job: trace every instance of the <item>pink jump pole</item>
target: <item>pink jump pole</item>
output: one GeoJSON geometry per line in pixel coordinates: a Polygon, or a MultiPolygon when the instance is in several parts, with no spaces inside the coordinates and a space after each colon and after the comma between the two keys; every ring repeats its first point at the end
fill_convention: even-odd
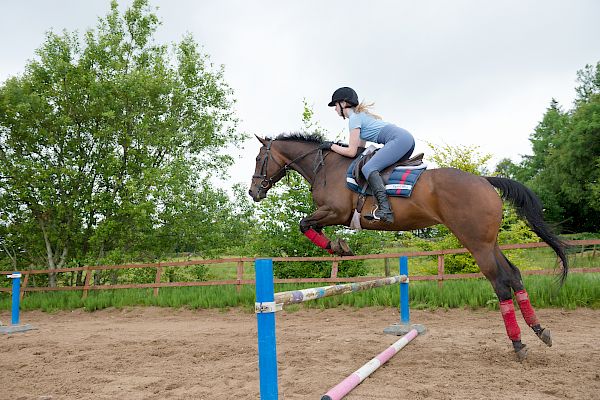
{"type": "Polygon", "coordinates": [[[320,400],[340,400],[357,386],[372,373],[396,354],[407,344],[418,335],[417,329],[413,329],[381,353],[364,365],[326,393],[320,400]]]}

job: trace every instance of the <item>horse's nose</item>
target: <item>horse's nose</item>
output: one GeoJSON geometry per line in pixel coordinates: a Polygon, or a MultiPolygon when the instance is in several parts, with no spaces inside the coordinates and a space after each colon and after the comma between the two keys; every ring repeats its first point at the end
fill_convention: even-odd
{"type": "Polygon", "coordinates": [[[253,190],[253,188],[249,188],[251,189],[248,192],[248,193],[252,199],[256,202],[259,202],[261,198],[260,193],[260,191],[255,194],[255,193],[253,190]]]}

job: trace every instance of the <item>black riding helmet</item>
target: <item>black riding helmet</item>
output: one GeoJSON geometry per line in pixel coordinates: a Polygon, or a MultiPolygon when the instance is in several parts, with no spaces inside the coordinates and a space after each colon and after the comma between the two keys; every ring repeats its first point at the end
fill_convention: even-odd
{"type": "Polygon", "coordinates": [[[345,101],[353,106],[358,106],[359,102],[357,93],[350,87],[342,87],[334,91],[331,102],[328,103],[328,106],[331,107],[335,106],[338,102],[345,101]]]}

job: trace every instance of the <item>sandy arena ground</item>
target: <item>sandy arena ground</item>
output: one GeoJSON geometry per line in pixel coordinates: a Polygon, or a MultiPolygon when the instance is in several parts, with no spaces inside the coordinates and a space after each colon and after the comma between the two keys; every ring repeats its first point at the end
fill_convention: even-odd
{"type": "MultiPolygon", "coordinates": [[[[225,311],[148,308],[130,308],[121,310],[112,309],[91,313],[80,311],[55,313],[23,312],[20,320],[38,328],[29,332],[0,336],[0,399],[199,399],[259,399],[257,360],[256,320],[253,314],[238,310],[225,311]]],[[[515,360],[498,311],[472,311],[464,310],[412,311],[411,321],[426,324],[428,333],[418,337],[352,392],[346,399],[600,399],[600,311],[581,309],[576,311],[540,310],[538,314],[544,324],[553,330],[554,347],[548,348],[536,338],[520,319],[524,342],[529,345],[529,358],[522,364],[515,360]]],[[[285,311],[277,314],[280,399],[318,399],[330,388],[394,342],[395,338],[382,333],[383,328],[398,319],[396,310],[379,308],[355,309],[342,308],[321,311],[315,310],[285,311]]],[[[6,323],[10,320],[8,312],[1,312],[0,319],[6,323]]]]}

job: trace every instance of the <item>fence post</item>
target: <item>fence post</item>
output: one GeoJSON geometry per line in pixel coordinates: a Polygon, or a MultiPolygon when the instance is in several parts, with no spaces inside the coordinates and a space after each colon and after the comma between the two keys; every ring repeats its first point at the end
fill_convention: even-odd
{"type": "Polygon", "coordinates": [[[384,258],[384,266],[385,276],[388,277],[391,275],[390,269],[389,260],[388,258],[384,258]]]}
{"type": "Polygon", "coordinates": [[[238,261],[237,264],[237,269],[236,273],[237,281],[237,287],[236,285],[237,292],[238,294],[241,290],[242,284],[241,282],[243,279],[244,270],[243,261],[238,261]]]}
{"type": "MultiPolygon", "coordinates": [[[[160,284],[161,280],[162,271],[163,267],[160,266],[160,262],[159,262],[156,270],[155,283],[156,284],[160,284]]],[[[154,287],[154,297],[158,297],[159,291],[159,287],[154,287]]]]}
{"type": "Polygon", "coordinates": [[[443,276],[445,272],[444,269],[444,254],[439,254],[438,257],[438,274],[437,276],[438,286],[440,289],[443,285],[443,276]]]}
{"type": "Polygon", "coordinates": [[[22,282],[20,293],[20,301],[22,301],[24,296],[25,290],[25,289],[27,286],[29,277],[29,273],[25,271],[24,275],[23,284],[22,282]]]}
{"type": "Polygon", "coordinates": [[[257,316],[259,365],[260,397],[261,400],[278,400],[277,370],[276,337],[275,324],[274,282],[273,277],[273,265],[271,259],[256,259],[255,263],[256,297],[255,311],[257,316]]]}
{"type": "Polygon", "coordinates": [[[331,273],[330,277],[333,278],[337,278],[339,262],[337,260],[332,262],[332,266],[331,273]]]}
{"type": "Polygon", "coordinates": [[[86,273],[83,290],[82,299],[86,299],[88,295],[89,285],[91,277],[93,271],[90,266],[87,266],[86,269],[86,273]]]}

